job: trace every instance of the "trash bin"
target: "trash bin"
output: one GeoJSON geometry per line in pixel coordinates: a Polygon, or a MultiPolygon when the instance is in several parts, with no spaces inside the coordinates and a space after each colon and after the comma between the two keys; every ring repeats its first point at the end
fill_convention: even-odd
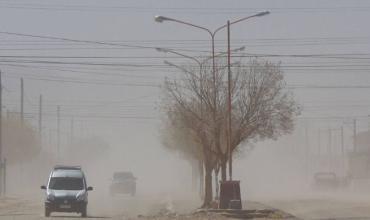
{"type": "Polygon", "coordinates": [[[241,195],[240,192],[240,181],[234,181],[220,181],[220,195],[219,199],[220,199],[219,205],[219,209],[242,209],[241,195]]]}

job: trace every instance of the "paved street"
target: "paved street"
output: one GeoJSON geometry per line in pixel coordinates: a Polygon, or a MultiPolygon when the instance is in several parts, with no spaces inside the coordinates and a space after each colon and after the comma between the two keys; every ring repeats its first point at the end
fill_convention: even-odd
{"type": "MultiPolygon", "coordinates": [[[[280,209],[295,216],[299,219],[340,219],[344,220],[349,219],[370,219],[370,199],[362,198],[351,196],[345,196],[328,195],[318,197],[314,196],[304,197],[300,199],[288,199],[265,201],[268,206],[253,202],[244,203],[247,209],[263,209],[268,207],[280,209]]],[[[158,214],[172,208],[178,208],[183,207],[180,211],[189,213],[196,208],[191,202],[179,201],[170,202],[153,197],[138,197],[134,198],[123,196],[112,198],[104,198],[100,201],[92,200],[89,205],[88,214],[88,219],[135,219],[139,218],[144,219],[189,219],[189,217],[170,215],[167,216],[158,214]]],[[[28,220],[51,219],[72,219],[79,218],[78,214],[58,213],[53,213],[51,218],[44,218],[43,211],[42,199],[28,199],[2,198],[0,204],[0,220],[28,220]]],[[[211,215],[207,217],[201,216],[193,216],[192,214],[191,219],[227,219],[217,215],[211,215]]],[[[277,215],[275,218],[280,219],[277,215]]]]}
{"type": "Polygon", "coordinates": [[[367,194],[359,195],[345,195],[341,194],[333,195],[316,195],[314,194],[309,196],[298,198],[286,199],[282,199],[270,201],[265,201],[270,205],[290,213],[295,216],[301,219],[370,219],[370,199],[367,194]]]}
{"type": "MultiPolygon", "coordinates": [[[[199,204],[197,204],[188,200],[176,200],[172,201],[168,199],[160,199],[157,197],[133,197],[119,196],[121,197],[108,198],[103,198],[99,201],[93,201],[89,204],[88,215],[88,219],[121,219],[119,220],[126,219],[149,219],[165,220],[174,219],[197,219],[202,220],[206,219],[219,220],[231,219],[214,212],[194,212],[199,204]]],[[[51,219],[71,219],[80,218],[80,216],[76,214],[60,213],[53,213],[51,217],[49,218],[44,217],[42,199],[36,199],[2,198],[0,201],[0,220],[28,220],[51,219]]],[[[249,202],[244,202],[244,206],[251,210],[265,210],[270,208],[260,203],[247,201],[249,202]]],[[[282,215],[270,214],[275,219],[283,219],[282,215]]]]}
{"type": "MultiPolygon", "coordinates": [[[[101,197],[98,199],[93,197],[90,202],[88,208],[88,219],[128,219],[140,216],[147,216],[156,215],[161,212],[170,211],[167,209],[172,209],[173,204],[181,203],[184,213],[186,208],[193,208],[191,204],[180,201],[172,203],[173,202],[165,198],[166,199],[158,199],[158,197],[145,196],[147,197],[140,196],[136,197],[126,196],[118,196],[114,197],[101,197]]],[[[23,220],[46,219],[50,219],[44,217],[43,210],[43,202],[42,198],[22,199],[11,197],[0,199],[0,219],[3,220],[23,220]]],[[[78,214],[60,213],[52,213],[51,219],[72,219],[80,216],[78,214]]]]}

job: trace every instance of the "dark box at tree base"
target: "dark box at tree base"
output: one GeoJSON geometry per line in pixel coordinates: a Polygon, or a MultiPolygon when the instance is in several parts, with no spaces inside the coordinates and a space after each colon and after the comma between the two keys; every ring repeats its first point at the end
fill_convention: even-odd
{"type": "Polygon", "coordinates": [[[241,195],[240,190],[240,181],[234,181],[236,180],[232,181],[220,181],[220,186],[219,209],[242,209],[241,195]]]}

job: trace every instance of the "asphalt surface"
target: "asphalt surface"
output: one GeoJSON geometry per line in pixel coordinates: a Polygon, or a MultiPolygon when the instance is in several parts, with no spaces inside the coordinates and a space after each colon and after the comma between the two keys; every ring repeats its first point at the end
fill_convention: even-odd
{"type": "MultiPolygon", "coordinates": [[[[227,216],[216,212],[200,211],[194,212],[200,204],[200,201],[185,199],[172,199],[171,197],[163,195],[156,196],[122,196],[106,197],[102,196],[97,198],[91,198],[88,207],[88,219],[112,219],[141,220],[145,219],[152,220],[182,219],[187,220],[191,219],[206,220],[222,220],[233,219],[229,215],[234,213],[229,213],[219,210],[227,216]]],[[[42,197],[27,199],[21,199],[18,197],[4,197],[0,199],[0,220],[29,220],[52,219],[77,219],[81,216],[77,214],[61,213],[52,213],[52,216],[48,218],[43,215],[44,210],[42,197]]],[[[265,210],[269,207],[257,202],[243,202],[244,206],[251,210],[265,210]]],[[[231,215],[240,217],[241,215],[231,215]]],[[[248,212],[249,217],[252,214],[248,212]]]]}
{"type": "MultiPolygon", "coordinates": [[[[200,216],[178,216],[175,214],[166,215],[166,213],[190,213],[199,207],[199,201],[179,200],[173,200],[169,197],[161,195],[157,196],[137,196],[133,197],[124,195],[122,196],[108,197],[100,196],[91,199],[88,208],[88,219],[111,219],[115,220],[130,219],[158,219],[162,220],[167,219],[218,219],[223,220],[228,218],[212,215],[200,216]]],[[[291,217],[286,219],[315,219],[332,220],[336,219],[341,220],[351,220],[370,219],[370,194],[364,193],[360,195],[340,195],[336,194],[326,195],[316,195],[302,196],[298,198],[273,199],[260,202],[244,202],[244,208],[249,210],[256,209],[278,209],[297,217],[295,218],[291,217]]],[[[18,197],[10,197],[0,198],[0,220],[29,220],[52,219],[77,219],[81,217],[78,214],[60,213],[53,213],[49,219],[43,216],[43,199],[41,196],[27,199],[21,199],[18,197]]],[[[285,219],[278,216],[272,219],[285,219]]]]}
{"type": "MultiPolygon", "coordinates": [[[[164,212],[171,212],[176,204],[181,202],[182,212],[188,212],[195,207],[192,206],[196,205],[190,202],[178,201],[173,201],[169,198],[165,196],[137,196],[133,197],[126,195],[121,195],[113,197],[107,196],[94,197],[90,199],[88,206],[88,219],[129,219],[136,218],[139,216],[154,216],[164,212]]],[[[51,219],[71,219],[80,218],[80,214],[68,213],[52,213],[51,217],[48,218],[44,217],[43,197],[34,197],[26,199],[13,196],[14,197],[5,197],[0,199],[0,220],[28,220],[51,219]]]]}
{"type": "Polygon", "coordinates": [[[291,214],[300,219],[329,220],[337,219],[338,220],[370,220],[370,193],[366,193],[359,194],[344,194],[340,193],[322,194],[312,194],[308,196],[304,196],[292,198],[278,199],[267,201],[264,203],[273,207],[284,211],[291,214]]]}

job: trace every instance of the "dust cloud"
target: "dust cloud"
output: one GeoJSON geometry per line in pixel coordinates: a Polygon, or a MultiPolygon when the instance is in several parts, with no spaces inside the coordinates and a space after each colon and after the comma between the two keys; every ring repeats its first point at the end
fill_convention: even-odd
{"type": "MultiPolygon", "coordinates": [[[[52,167],[57,164],[72,165],[81,165],[86,175],[88,184],[95,188],[89,195],[89,201],[90,213],[97,215],[146,215],[156,213],[163,209],[172,210],[178,212],[189,212],[199,207],[201,203],[197,190],[192,190],[192,170],[190,164],[177,154],[168,151],[158,143],[159,136],[157,132],[152,132],[144,140],[137,131],[141,130],[152,131],[153,127],[143,124],[133,128],[125,127],[117,135],[116,131],[108,130],[102,125],[102,131],[92,135],[76,136],[73,140],[66,138],[61,142],[59,160],[56,146],[44,142],[37,155],[21,163],[12,161],[7,166],[7,195],[11,197],[19,197],[37,199],[41,208],[44,194],[39,185],[45,185],[52,167]],[[137,179],[137,194],[134,198],[128,195],[109,196],[109,189],[113,173],[117,171],[131,171],[137,179]]],[[[305,134],[298,128],[295,132],[276,141],[264,141],[253,144],[253,149],[236,156],[234,160],[234,179],[241,181],[242,200],[258,201],[276,206],[275,201],[282,201],[310,199],[317,200],[334,199],[338,201],[368,201],[363,192],[368,192],[366,180],[356,180],[345,186],[326,190],[318,190],[314,188],[315,181],[314,175],[319,172],[334,172],[338,178],[344,178],[349,171],[348,153],[334,153],[329,159],[325,150],[328,144],[322,140],[320,153],[317,149],[318,140],[308,134],[306,143],[305,134]]]]}
{"type": "MultiPolygon", "coordinates": [[[[191,189],[191,166],[177,155],[166,151],[158,142],[157,133],[153,133],[152,137],[138,137],[136,129],[123,129],[122,134],[114,136],[104,135],[104,132],[92,135],[76,136],[72,141],[70,137],[62,139],[60,146],[58,159],[58,150],[56,144],[43,143],[41,148],[36,155],[21,163],[16,160],[8,164],[7,171],[7,193],[8,197],[27,198],[38,201],[42,207],[45,192],[39,188],[47,183],[48,176],[53,167],[58,164],[67,165],[76,165],[81,166],[86,176],[88,186],[93,186],[94,190],[89,193],[89,213],[97,215],[139,215],[154,214],[163,209],[176,210],[176,212],[187,212],[200,206],[200,199],[197,193],[191,189]],[[116,171],[130,171],[137,179],[137,196],[122,195],[110,196],[109,189],[113,175],[116,171]],[[175,205],[180,201],[182,205],[175,205]]],[[[149,129],[145,125],[138,130],[149,129]]]]}

